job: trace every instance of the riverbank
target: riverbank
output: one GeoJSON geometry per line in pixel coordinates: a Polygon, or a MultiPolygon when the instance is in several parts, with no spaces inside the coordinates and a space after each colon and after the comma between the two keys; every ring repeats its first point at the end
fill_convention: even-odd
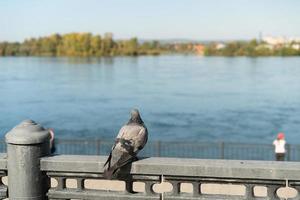
{"type": "Polygon", "coordinates": [[[55,34],[48,36],[36,38],[32,38],[25,40],[22,42],[0,42],[0,56],[75,56],[84,57],[93,56],[97,57],[108,56],[114,56],[127,55],[131,56],[146,55],[159,55],[167,50],[166,46],[162,45],[156,41],[148,41],[141,44],[136,37],[130,39],[118,40],[113,39],[113,33],[107,33],[102,36],[100,35],[94,35],[90,33],[70,33],[68,34],[55,34]]]}
{"type": "Polygon", "coordinates": [[[224,43],[211,43],[206,46],[204,55],[209,56],[227,56],[231,57],[238,56],[260,57],[277,56],[300,56],[300,42],[290,41],[283,42],[279,41],[276,43],[271,43],[267,41],[262,41],[252,40],[250,41],[235,41],[224,43]]]}
{"type": "Polygon", "coordinates": [[[278,56],[300,56],[300,42],[291,40],[285,41],[280,40],[275,43],[267,40],[257,41],[256,39],[249,41],[233,41],[225,42],[203,41],[181,41],[147,40],[140,40],[135,37],[128,39],[114,39],[112,33],[107,33],[102,36],[89,33],[69,33],[67,34],[54,34],[49,36],[27,39],[22,42],[0,42],[0,56],[37,56],[41,57],[45,56],[52,57],[82,57],[133,56],[154,55],[171,54],[175,53],[180,54],[192,54],[204,56],[222,56],[229,57],[242,56],[255,57],[278,56]]]}

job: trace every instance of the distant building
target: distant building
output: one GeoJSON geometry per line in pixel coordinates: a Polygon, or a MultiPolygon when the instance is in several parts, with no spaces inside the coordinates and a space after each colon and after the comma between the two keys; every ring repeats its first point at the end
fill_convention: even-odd
{"type": "Polygon", "coordinates": [[[175,43],[174,48],[176,51],[180,50],[180,47],[182,47],[178,44],[176,44],[175,43]]]}
{"type": "Polygon", "coordinates": [[[300,50],[300,44],[292,44],[291,47],[292,48],[296,50],[300,50]]]}
{"type": "Polygon", "coordinates": [[[263,36],[262,41],[268,44],[276,46],[274,45],[280,45],[288,43],[288,40],[284,37],[278,37],[266,36],[268,37],[264,37],[263,36]]]}
{"type": "Polygon", "coordinates": [[[300,37],[292,37],[288,38],[289,42],[293,42],[300,43],[300,37]]]}
{"type": "Polygon", "coordinates": [[[300,37],[278,37],[266,36],[268,37],[264,37],[263,36],[262,41],[268,44],[276,46],[277,45],[284,45],[289,44],[293,42],[300,43],[300,37]]]}
{"type": "Polygon", "coordinates": [[[217,51],[218,50],[222,49],[226,47],[226,45],[222,43],[217,43],[216,46],[217,51]]]}
{"type": "Polygon", "coordinates": [[[194,44],[194,49],[197,54],[200,55],[204,55],[205,46],[201,44],[196,44],[195,46],[194,44]]]}

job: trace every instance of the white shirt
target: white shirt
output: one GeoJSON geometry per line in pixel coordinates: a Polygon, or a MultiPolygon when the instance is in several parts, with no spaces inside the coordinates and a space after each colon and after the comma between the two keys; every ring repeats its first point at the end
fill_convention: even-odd
{"type": "Polygon", "coordinates": [[[276,140],[278,139],[274,140],[273,144],[275,147],[275,153],[285,153],[285,146],[286,142],[283,138],[283,140],[276,140]]]}

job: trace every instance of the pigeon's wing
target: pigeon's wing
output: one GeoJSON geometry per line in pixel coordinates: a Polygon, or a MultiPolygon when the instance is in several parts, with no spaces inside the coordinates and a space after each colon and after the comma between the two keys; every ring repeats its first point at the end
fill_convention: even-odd
{"type": "Polygon", "coordinates": [[[108,164],[109,164],[108,167],[109,169],[110,165],[110,164],[112,156],[112,151],[115,149],[117,142],[116,140],[114,144],[112,147],[109,155],[107,160],[104,165],[104,167],[108,164]]]}
{"type": "Polygon", "coordinates": [[[117,138],[122,138],[124,134],[126,131],[126,125],[125,125],[120,128],[122,129],[120,129],[118,134],[116,138],[119,139],[117,138]]]}
{"type": "Polygon", "coordinates": [[[119,168],[125,165],[130,161],[133,156],[134,155],[130,155],[128,152],[118,151],[120,150],[115,150],[114,152],[113,150],[112,163],[111,161],[112,167],[114,167],[119,168]]]}
{"type": "Polygon", "coordinates": [[[148,132],[146,127],[142,127],[136,137],[133,138],[134,144],[134,152],[136,152],[142,149],[143,149],[143,148],[147,142],[148,138],[148,132]]]}
{"type": "Polygon", "coordinates": [[[114,145],[112,147],[109,155],[107,160],[104,165],[105,167],[108,163],[109,164],[108,167],[109,168],[111,164],[110,162],[111,162],[112,155],[112,151],[114,150],[119,139],[121,139],[125,131],[126,127],[124,126],[122,127],[120,128],[122,129],[120,129],[115,141],[114,145]]]}

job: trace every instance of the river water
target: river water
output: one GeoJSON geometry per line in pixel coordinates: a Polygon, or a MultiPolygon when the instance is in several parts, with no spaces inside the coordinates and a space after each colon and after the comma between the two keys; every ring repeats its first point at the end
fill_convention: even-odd
{"type": "Polygon", "coordinates": [[[130,108],[139,108],[142,116],[149,130],[150,140],[181,141],[193,141],[197,140],[212,141],[230,141],[262,143],[270,143],[279,131],[285,132],[288,143],[300,143],[300,58],[294,57],[285,58],[281,57],[255,58],[239,57],[235,58],[186,56],[175,55],[171,56],[160,56],[99,58],[60,58],[12,57],[0,58],[0,132],[2,136],[9,130],[23,120],[30,118],[40,123],[46,127],[54,127],[57,137],[70,138],[114,138],[119,128],[128,120],[130,108]]]}

